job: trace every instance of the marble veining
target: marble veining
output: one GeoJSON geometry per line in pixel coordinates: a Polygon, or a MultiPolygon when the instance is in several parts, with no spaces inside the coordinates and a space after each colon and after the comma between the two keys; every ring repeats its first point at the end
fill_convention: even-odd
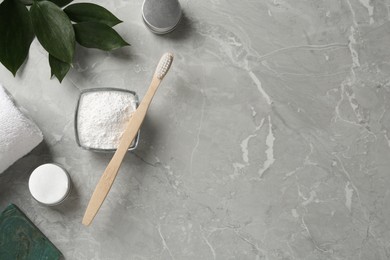
{"type": "Polygon", "coordinates": [[[73,68],[61,84],[49,79],[50,73],[46,53],[34,39],[28,61],[15,78],[0,66],[0,81],[41,128],[45,137],[44,142],[0,176],[0,206],[4,208],[10,201],[19,206],[68,259],[301,259],[342,259],[381,260],[390,259],[390,64],[390,1],[349,0],[307,1],[268,0],[264,1],[243,0],[181,1],[184,17],[178,28],[164,37],[152,34],[143,23],[140,12],[142,1],[115,0],[110,2],[98,0],[94,2],[111,9],[124,23],[115,27],[132,46],[109,53],[78,48],[73,68]],[[81,90],[96,87],[113,87],[133,90],[143,97],[160,55],[167,51],[173,51],[175,59],[170,72],[159,89],[144,123],[138,148],[127,155],[112,189],[91,227],[82,227],[81,220],[93,189],[111,157],[80,149],[75,142],[73,120],[76,103],[81,90]],[[74,189],[65,204],[51,208],[38,205],[28,193],[27,182],[30,172],[45,161],[61,163],[71,175],[74,189]]]}

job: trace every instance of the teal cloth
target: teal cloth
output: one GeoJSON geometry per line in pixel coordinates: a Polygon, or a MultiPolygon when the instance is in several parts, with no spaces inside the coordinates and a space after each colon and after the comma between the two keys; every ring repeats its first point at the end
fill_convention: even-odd
{"type": "Polygon", "coordinates": [[[11,204],[0,214],[0,260],[51,260],[62,259],[63,255],[33,223],[28,218],[16,205],[11,204]]]}

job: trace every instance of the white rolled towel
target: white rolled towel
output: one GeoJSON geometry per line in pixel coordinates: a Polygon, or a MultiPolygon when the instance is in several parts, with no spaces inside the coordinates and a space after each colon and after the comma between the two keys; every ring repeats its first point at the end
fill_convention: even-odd
{"type": "Polygon", "coordinates": [[[19,159],[28,153],[42,141],[43,137],[42,133],[36,124],[26,117],[14,104],[1,85],[0,86],[0,174],[6,170],[10,166],[19,159]]]}

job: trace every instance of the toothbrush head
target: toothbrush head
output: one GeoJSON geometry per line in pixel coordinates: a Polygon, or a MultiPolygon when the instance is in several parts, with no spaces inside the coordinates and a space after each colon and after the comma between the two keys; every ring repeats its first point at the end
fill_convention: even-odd
{"type": "Polygon", "coordinates": [[[156,70],[155,75],[158,79],[162,80],[167,73],[172,63],[173,59],[173,54],[171,53],[165,53],[160,60],[156,70]]]}

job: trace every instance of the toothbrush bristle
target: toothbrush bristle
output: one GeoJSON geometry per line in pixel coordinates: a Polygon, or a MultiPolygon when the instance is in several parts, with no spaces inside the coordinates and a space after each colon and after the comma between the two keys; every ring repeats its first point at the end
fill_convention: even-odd
{"type": "Polygon", "coordinates": [[[156,75],[161,81],[167,73],[172,63],[173,59],[173,54],[171,53],[165,53],[162,58],[161,58],[158,66],[156,71],[156,75]]]}

